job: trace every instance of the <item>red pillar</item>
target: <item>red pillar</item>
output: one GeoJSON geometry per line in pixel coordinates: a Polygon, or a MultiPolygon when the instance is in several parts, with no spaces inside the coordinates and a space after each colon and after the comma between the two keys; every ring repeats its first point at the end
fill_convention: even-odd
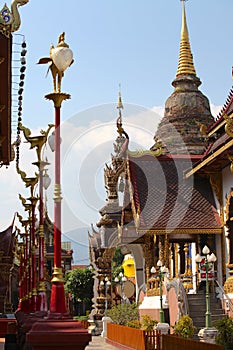
{"type": "Polygon", "coordinates": [[[55,150],[55,175],[54,198],[54,268],[52,281],[52,285],[50,305],[50,318],[54,318],[68,316],[65,299],[64,283],[62,267],[61,254],[61,202],[62,198],[61,195],[60,172],[60,115],[61,105],[64,100],[70,98],[70,95],[63,93],[52,93],[45,96],[48,99],[53,101],[55,109],[55,132],[54,130],[55,138],[55,150]]]}
{"type": "Polygon", "coordinates": [[[44,255],[44,247],[45,243],[44,238],[44,219],[43,186],[43,176],[44,166],[49,163],[46,162],[40,161],[37,164],[39,168],[39,281],[38,285],[37,302],[37,311],[43,314],[46,314],[48,310],[47,301],[46,290],[44,276],[44,266],[45,262],[44,255]]]}
{"type": "Polygon", "coordinates": [[[37,297],[37,279],[36,260],[36,256],[35,237],[35,207],[37,202],[37,198],[33,197],[30,198],[32,205],[32,215],[31,234],[31,294],[30,309],[31,313],[36,311],[37,297]]]}

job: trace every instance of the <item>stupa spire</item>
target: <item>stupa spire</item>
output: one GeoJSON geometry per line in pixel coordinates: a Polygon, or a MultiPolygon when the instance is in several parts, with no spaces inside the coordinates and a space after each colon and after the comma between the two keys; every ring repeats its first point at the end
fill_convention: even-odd
{"type": "Polygon", "coordinates": [[[176,75],[176,79],[177,78],[183,75],[191,75],[196,76],[196,73],[193,61],[193,57],[191,52],[191,48],[190,46],[188,30],[186,18],[185,1],[187,0],[181,0],[182,2],[182,19],[181,34],[180,47],[179,58],[178,67],[176,75]]]}

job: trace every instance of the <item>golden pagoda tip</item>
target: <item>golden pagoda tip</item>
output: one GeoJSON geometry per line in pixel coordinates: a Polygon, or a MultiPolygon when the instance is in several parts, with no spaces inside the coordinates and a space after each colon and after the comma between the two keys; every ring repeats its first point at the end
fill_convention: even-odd
{"type": "Polygon", "coordinates": [[[193,58],[190,45],[188,30],[186,18],[185,3],[188,0],[181,0],[182,4],[182,19],[181,34],[180,45],[179,60],[178,67],[176,75],[176,77],[178,77],[182,75],[191,75],[196,76],[196,73],[193,61],[193,58]]]}

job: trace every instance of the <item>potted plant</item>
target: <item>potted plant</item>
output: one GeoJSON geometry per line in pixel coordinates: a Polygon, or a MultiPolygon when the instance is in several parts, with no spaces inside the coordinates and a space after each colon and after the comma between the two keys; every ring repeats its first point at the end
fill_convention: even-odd
{"type": "Polygon", "coordinates": [[[214,326],[218,331],[218,333],[215,339],[216,344],[223,345],[225,350],[229,350],[233,349],[233,320],[230,318],[225,318],[225,317],[215,322],[214,326]]]}
{"type": "Polygon", "coordinates": [[[194,334],[196,328],[193,324],[193,322],[190,316],[188,315],[184,315],[180,317],[177,323],[173,326],[174,332],[175,335],[179,335],[183,337],[184,338],[192,338],[194,334]]]}

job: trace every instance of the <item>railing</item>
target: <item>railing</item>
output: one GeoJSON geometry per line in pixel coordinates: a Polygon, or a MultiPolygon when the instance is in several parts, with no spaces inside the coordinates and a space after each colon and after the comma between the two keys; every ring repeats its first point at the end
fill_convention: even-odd
{"type": "Polygon", "coordinates": [[[220,290],[221,292],[221,299],[223,299],[223,296],[225,300],[227,300],[228,307],[230,312],[231,312],[232,315],[233,313],[233,304],[231,300],[228,295],[224,292],[224,290],[217,280],[215,282],[220,290]]]}
{"type": "Polygon", "coordinates": [[[162,335],[161,337],[161,341],[160,345],[159,350],[188,350],[186,349],[193,350],[224,350],[224,347],[221,345],[206,343],[184,338],[171,335],[162,335]]]}
{"type": "Polygon", "coordinates": [[[145,341],[145,350],[150,350],[159,349],[159,346],[156,345],[159,343],[159,339],[160,335],[156,330],[151,330],[153,331],[144,331],[145,341]]]}

